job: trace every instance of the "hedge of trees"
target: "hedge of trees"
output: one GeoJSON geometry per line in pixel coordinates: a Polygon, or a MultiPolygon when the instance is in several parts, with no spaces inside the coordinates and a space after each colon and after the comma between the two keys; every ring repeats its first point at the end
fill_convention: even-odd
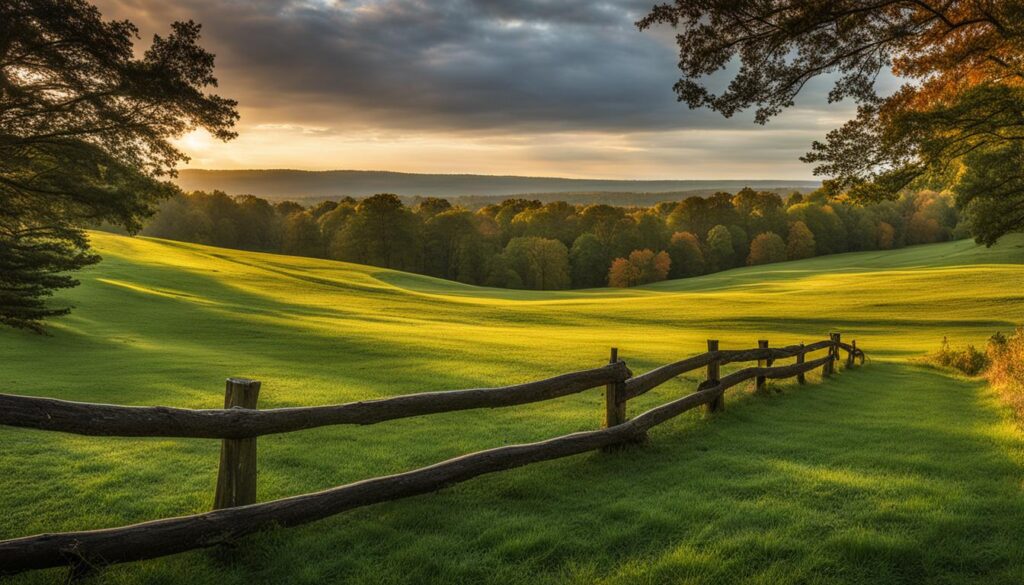
{"type": "Polygon", "coordinates": [[[411,208],[393,194],[380,194],[360,200],[346,198],[305,207],[290,201],[275,203],[250,195],[231,197],[221,192],[195,192],[168,199],[142,233],[146,235],[226,247],[333,259],[415,272],[476,285],[543,290],[610,286],[631,286],[672,278],[689,277],[733,268],[852,251],[889,249],[968,236],[948,195],[932,192],[910,193],[899,200],[864,206],[828,199],[821,193],[794,193],[785,198],[773,193],[744,189],[735,194],[719,193],[646,207],[622,207],[603,204],[581,205],[513,198],[472,211],[438,198],[425,198],[411,208]]]}

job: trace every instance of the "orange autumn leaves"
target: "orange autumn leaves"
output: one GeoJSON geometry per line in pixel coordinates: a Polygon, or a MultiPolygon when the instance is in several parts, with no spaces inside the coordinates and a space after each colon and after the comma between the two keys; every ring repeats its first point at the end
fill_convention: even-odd
{"type": "Polygon", "coordinates": [[[671,260],[667,252],[663,251],[656,253],[649,249],[631,251],[628,258],[618,258],[613,261],[609,271],[609,286],[616,287],[630,287],[665,280],[668,276],[671,265],[671,260]]]}

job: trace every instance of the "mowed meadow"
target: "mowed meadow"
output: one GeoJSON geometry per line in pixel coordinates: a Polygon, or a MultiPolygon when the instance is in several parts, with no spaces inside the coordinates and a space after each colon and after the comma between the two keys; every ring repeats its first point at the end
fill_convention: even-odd
{"type": "MultiPolygon", "coordinates": [[[[867,352],[868,363],[821,383],[816,373],[805,387],[777,381],[770,397],[735,388],[726,395],[726,412],[710,417],[696,410],[652,430],[649,443],[614,453],[591,453],[485,476],[434,494],[364,508],[299,528],[265,532],[227,547],[112,567],[86,580],[107,583],[476,583],[1021,583],[1024,579],[1024,444],[1020,430],[986,384],[926,367],[917,359],[942,343],[983,345],[989,335],[1024,321],[1024,237],[1012,235],[990,250],[965,241],[766,265],[632,289],[544,292],[485,289],[371,267],[97,233],[90,235],[104,262],[81,273],[82,286],[61,294],[76,310],[51,325],[49,337],[0,330],[2,392],[121,404],[219,408],[226,376],[261,379],[260,408],[327,404],[426,391],[511,384],[601,365],[614,345],[635,374],[704,350],[706,338],[720,339],[723,350],[753,347],[763,338],[778,346],[819,340],[836,330],[867,352]]],[[[218,465],[219,441],[82,437],[3,427],[0,431],[0,538],[114,526],[210,510],[218,465]]],[[[603,393],[597,389],[555,401],[497,410],[464,411],[355,427],[332,427],[259,438],[259,501],[265,501],[427,465],[463,453],[596,428],[602,423],[603,393]]],[[[693,391],[701,376],[695,372],[629,402],[630,415],[693,391]]],[[[59,583],[66,570],[19,575],[12,583],[59,583]]]]}

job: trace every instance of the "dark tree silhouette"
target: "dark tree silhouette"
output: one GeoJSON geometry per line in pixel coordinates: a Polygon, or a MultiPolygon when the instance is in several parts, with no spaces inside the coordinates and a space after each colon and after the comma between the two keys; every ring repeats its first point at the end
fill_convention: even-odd
{"type": "Polygon", "coordinates": [[[756,121],[763,124],[789,106],[810,80],[826,73],[836,77],[829,101],[851,98],[859,104],[857,117],[829,134],[824,142],[815,142],[803,160],[817,164],[815,173],[831,177],[824,184],[830,195],[845,193],[862,202],[894,198],[905,188],[930,184],[953,189],[959,206],[969,212],[977,241],[992,245],[1002,234],[1024,228],[1024,146],[1024,43],[1024,2],[1017,0],[838,0],[809,2],[804,0],[680,0],[655,7],[638,25],[642,29],[665,23],[677,29],[682,77],[674,87],[679,99],[694,108],[706,106],[727,116],[754,107],[756,121]],[[875,79],[888,68],[907,81],[896,93],[883,97],[876,94],[875,79]],[[740,65],[732,81],[720,93],[708,88],[707,77],[736,61],[740,65]]]}
{"type": "Polygon", "coordinates": [[[67,313],[70,308],[50,306],[45,300],[54,290],[78,285],[67,273],[99,260],[90,250],[81,226],[106,221],[136,232],[157,201],[176,191],[169,181],[177,164],[188,159],[168,140],[200,126],[222,140],[232,139],[237,103],[205,92],[217,83],[213,73],[213,56],[198,45],[200,26],[192,22],[176,22],[166,37],[157,36],[139,59],[134,54],[133,42],[139,34],[129,21],[104,21],[96,8],[82,0],[6,0],[0,4],[0,323],[42,332],[42,319],[67,313]]]}

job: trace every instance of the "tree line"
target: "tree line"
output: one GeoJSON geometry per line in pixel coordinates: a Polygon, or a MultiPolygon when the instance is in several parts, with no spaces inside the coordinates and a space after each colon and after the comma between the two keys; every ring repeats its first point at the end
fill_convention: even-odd
{"type": "Polygon", "coordinates": [[[250,195],[231,197],[220,191],[179,194],[163,202],[154,218],[142,229],[144,235],[233,248],[332,259],[401,270],[472,284],[506,288],[545,290],[638,285],[673,278],[691,277],[746,265],[756,265],[851,251],[883,250],[968,236],[949,195],[925,191],[865,206],[827,197],[823,192],[779,194],[746,188],[734,194],[724,192],[646,207],[630,207],[601,204],[582,205],[513,198],[472,211],[431,196],[410,207],[394,194],[380,194],[360,200],[347,198],[305,206],[289,201],[275,203],[250,195]]]}

